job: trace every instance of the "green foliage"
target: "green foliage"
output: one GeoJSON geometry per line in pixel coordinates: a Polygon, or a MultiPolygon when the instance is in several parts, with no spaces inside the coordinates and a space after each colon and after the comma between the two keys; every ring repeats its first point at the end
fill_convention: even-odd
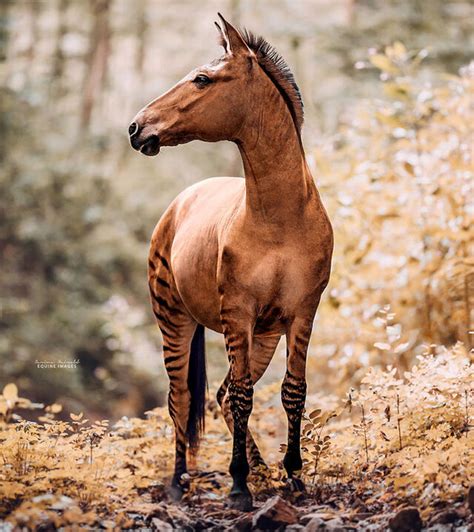
{"type": "MultiPolygon", "coordinates": [[[[138,240],[120,217],[120,202],[106,176],[95,169],[88,159],[87,152],[79,155],[71,151],[71,139],[61,139],[59,129],[45,127],[42,136],[32,135],[29,127],[25,128],[21,118],[28,115],[28,125],[40,129],[41,111],[4,90],[4,102],[8,112],[2,114],[3,147],[7,149],[0,180],[0,194],[2,198],[0,248],[2,259],[2,277],[0,283],[2,311],[0,321],[1,332],[0,357],[4,378],[21,378],[24,387],[31,390],[37,400],[50,402],[62,395],[85,401],[90,409],[108,410],[108,400],[122,397],[129,387],[140,383],[147,387],[146,379],[132,366],[132,360],[120,360],[116,355],[124,353],[109,311],[111,295],[122,293],[132,303],[136,295],[146,300],[145,282],[136,274],[143,271],[146,243],[138,240]],[[62,371],[39,370],[37,361],[79,360],[79,366],[64,379],[62,371]],[[109,376],[109,390],[104,389],[100,377],[105,370],[109,376]],[[55,151],[51,151],[50,142],[58,141],[55,151]],[[36,379],[41,371],[41,383],[36,379]]],[[[156,401],[156,392],[146,392],[140,407],[146,407],[156,401]]],[[[143,317],[135,325],[138,336],[149,321],[143,317]]]]}

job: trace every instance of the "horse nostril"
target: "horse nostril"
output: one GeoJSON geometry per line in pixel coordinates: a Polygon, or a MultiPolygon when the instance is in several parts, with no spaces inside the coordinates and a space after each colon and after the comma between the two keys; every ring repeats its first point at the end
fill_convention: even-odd
{"type": "Polygon", "coordinates": [[[139,129],[138,123],[134,122],[129,126],[128,131],[130,137],[134,136],[138,131],[139,129]]]}

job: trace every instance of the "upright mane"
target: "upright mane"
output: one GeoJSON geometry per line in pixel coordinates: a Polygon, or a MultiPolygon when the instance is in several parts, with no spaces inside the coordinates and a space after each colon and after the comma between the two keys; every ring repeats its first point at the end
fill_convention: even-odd
{"type": "Polygon", "coordinates": [[[300,91],[297,85],[293,75],[287,63],[271,44],[262,37],[258,36],[243,28],[241,32],[242,37],[247,45],[255,54],[258,62],[261,67],[278,89],[288,106],[298,132],[301,133],[304,118],[303,103],[300,91]]]}

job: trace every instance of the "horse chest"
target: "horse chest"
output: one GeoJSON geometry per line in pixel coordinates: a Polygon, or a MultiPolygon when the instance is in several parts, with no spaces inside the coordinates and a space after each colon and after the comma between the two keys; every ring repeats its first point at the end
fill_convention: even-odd
{"type": "Polygon", "coordinates": [[[283,248],[277,249],[249,249],[239,252],[233,252],[228,249],[224,250],[218,274],[219,284],[219,291],[226,297],[232,298],[244,293],[247,300],[251,300],[252,305],[256,307],[262,315],[266,315],[265,321],[279,321],[279,315],[292,314],[317,283],[317,269],[308,257],[296,253],[290,248],[283,248]]]}

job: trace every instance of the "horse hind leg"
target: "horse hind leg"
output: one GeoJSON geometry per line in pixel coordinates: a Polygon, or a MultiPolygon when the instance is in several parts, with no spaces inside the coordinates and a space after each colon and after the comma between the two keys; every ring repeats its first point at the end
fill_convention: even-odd
{"type": "MultiPolygon", "coordinates": [[[[254,338],[253,342],[252,355],[250,361],[250,367],[253,384],[256,384],[266,370],[273,356],[280,337],[266,337],[254,338]]],[[[220,407],[229,430],[233,435],[233,419],[230,407],[229,398],[227,391],[230,380],[230,370],[217,392],[217,401],[220,407]]],[[[248,459],[250,467],[254,470],[260,467],[268,468],[253,437],[250,429],[248,429],[246,442],[248,459]]]]}
{"type": "Polygon", "coordinates": [[[184,476],[187,471],[186,455],[188,438],[187,436],[189,416],[191,405],[191,395],[188,384],[190,345],[197,325],[191,323],[187,327],[182,326],[176,336],[170,333],[168,329],[162,328],[164,360],[166,370],[169,378],[168,409],[175,428],[175,461],[174,472],[171,485],[173,498],[180,499],[184,491],[188,490],[188,482],[184,476]]]}
{"type": "MultiPolygon", "coordinates": [[[[164,282],[160,283],[153,279],[150,283],[150,289],[154,313],[163,337],[163,347],[164,363],[169,379],[168,407],[175,431],[175,464],[170,493],[173,499],[179,500],[188,487],[189,482],[184,476],[187,471],[186,454],[188,442],[193,447],[197,446],[199,427],[193,426],[190,432],[190,414],[192,407],[192,392],[189,385],[191,347],[195,342],[198,330],[202,335],[203,331],[196,323],[184,310],[181,306],[176,294],[172,290],[170,282],[168,291],[163,288],[164,282]]],[[[199,371],[205,371],[205,365],[199,371]]],[[[201,402],[203,406],[203,397],[201,402]]]]}

